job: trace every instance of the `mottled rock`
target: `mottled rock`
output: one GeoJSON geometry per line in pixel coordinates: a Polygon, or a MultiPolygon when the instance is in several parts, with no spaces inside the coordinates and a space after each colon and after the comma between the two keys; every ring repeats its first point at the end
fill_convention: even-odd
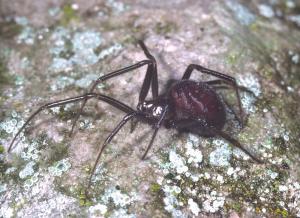
{"type": "MultiPolygon", "coordinates": [[[[299,67],[300,41],[299,2],[294,0],[280,1],[210,1],[206,0],[146,1],[95,0],[89,1],[51,1],[25,0],[21,1],[0,1],[0,166],[1,180],[0,185],[1,217],[156,217],[213,217],[218,216],[241,217],[300,217],[299,153],[300,133],[300,90],[299,67]],[[136,43],[136,39],[143,39],[157,60],[160,90],[162,91],[168,79],[179,79],[189,63],[199,64],[235,77],[239,85],[246,87],[252,92],[241,91],[241,101],[247,120],[243,129],[236,118],[237,102],[233,90],[222,89],[217,92],[233,107],[226,107],[227,123],[224,130],[238,140],[252,153],[263,160],[265,164],[257,164],[243,152],[218,136],[211,138],[205,138],[187,133],[177,134],[175,130],[161,129],[146,161],[140,159],[149,141],[152,130],[150,125],[140,123],[134,132],[130,134],[130,126],[125,126],[113,140],[103,154],[92,180],[92,187],[85,193],[88,179],[99,147],[124,114],[104,103],[94,100],[89,101],[72,137],[67,136],[80,104],[75,103],[41,112],[20,135],[11,153],[7,153],[8,146],[17,131],[37,108],[45,103],[83,94],[90,86],[91,82],[113,70],[123,68],[146,58],[136,43]]],[[[139,69],[99,84],[97,91],[116,98],[135,108],[146,68],[139,69]]],[[[195,80],[207,81],[215,78],[196,72],[191,76],[195,80]]]]}

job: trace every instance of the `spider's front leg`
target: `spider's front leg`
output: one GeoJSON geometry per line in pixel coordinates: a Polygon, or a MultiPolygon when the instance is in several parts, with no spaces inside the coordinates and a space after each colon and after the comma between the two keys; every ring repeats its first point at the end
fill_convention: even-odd
{"type": "Polygon", "coordinates": [[[41,111],[55,107],[64,105],[76,102],[86,100],[84,99],[96,98],[105,102],[117,108],[126,113],[131,113],[135,111],[130,107],[125,104],[105,95],[93,93],[87,93],[87,94],[75,97],[68,98],[63,100],[54,101],[54,102],[47,103],[42,106],[31,115],[19,130],[13,139],[9,146],[8,151],[9,153],[15,141],[20,134],[23,130],[35,116],[39,114],[41,111]]]}
{"type": "MultiPolygon", "coordinates": [[[[139,45],[143,50],[145,55],[148,59],[149,60],[144,60],[137,63],[133,65],[117,70],[100,77],[94,82],[89,92],[93,92],[97,85],[102,82],[109,79],[120,75],[131,71],[141,67],[145,65],[148,65],[146,73],[139,97],[139,102],[143,102],[145,99],[149,91],[151,85],[152,95],[155,100],[158,96],[158,88],[157,69],[156,62],[155,58],[151,55],[146,46],[142,41],[139,41],[139,45]]],[[[76,123],[78,120],[88,99],[85,99],[82,104],[79,111],[76,116],[73,122],[71,131],[70,132],[70,136],[71,136],[74,130],[76,123]]]]}
{"type": "Polygon", "coordinates": [[[134,118],[138,115],[138,112],[131,112],[123,117],[123,118],[109,135],[104,142],[97,155],[97,157],[92,169],[88,182],[87,188],[85,189],[89,189],[91,185],[92,179],[93,176],[99,161],[102,154],[105,148],[110,142],[113,138],[126,123],[134,118]]]}

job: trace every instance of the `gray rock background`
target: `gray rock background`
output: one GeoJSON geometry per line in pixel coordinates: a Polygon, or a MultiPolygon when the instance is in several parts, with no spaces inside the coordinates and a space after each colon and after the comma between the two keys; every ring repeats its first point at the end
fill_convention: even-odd
{"type": "MultiPolygon", "coordinates": [[[[0,113],[0,198],[1,204],[0,217],[222,217],[300,217],[299,149],[300,137],[300,79],[299,75],[300,35],[300,3],[294,0],[282,1],[206,1],[185,0],[163,1],[119,1],[115,0],[67,1],[28,0],[16,1],[0,0],[0,113]],[[228,108],[228,121],[225,130],[237,139],[254,154],[264,160],[266,164],[256,164],[238,149],[218,137],[207,139],[191,134],[179,134],[173,130],[161,129],[146,161],[140,160],[150,138],[151,126],[140,123],[131,135],[129,124],[122,129],[105,151],[95,174],[88,200],[84,194],[85,187],[99,147],[124,114],[104,103],[93,99],[89,102],[73,136],[69,138],[68,134],[79,104],[73,104],[41,112],[20,137],[12,152],[8,154],[7,149],[14,135],[34,110],[45,103],[82,94],[87,90],[93,80],[113,70],[124,67],[146,58],[136,43],[136,39],[143,39],[158,61],[160,91],[169,79],[179,79],[189,63],[199,64],[235,77],[240,85],[247,86],[256,96],[243,92],[241,98],[248,119],[245,127],[241,128],[228,108]]],[[[146,68],[142,68],[99,85],[97,91],[115,97],[135,108],[146,68]]],[[[233,105],[233,110],[237,110],[234,92],[222,89],[219,93],[233,105]]],[[[194,80],[208,80],[212,78],[196,72],[192,75],[194,80]]]]}

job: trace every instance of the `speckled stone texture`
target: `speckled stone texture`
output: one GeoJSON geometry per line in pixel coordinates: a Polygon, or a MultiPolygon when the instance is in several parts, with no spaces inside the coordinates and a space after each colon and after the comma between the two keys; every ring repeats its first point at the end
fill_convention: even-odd
{"type": "MultiPolygon", "coordinates": [[[[0,204],[0,217],[147,217],[300,217],[300,174],[299,169],[300,153],[300,67],[300,4],[297,0],[213,1],[182,0],[166,1],[92,0],[86,1],[26,0],[18,1],[0,0],[0,204]],[[139,123],[134,132],[130,134],[130,125],[126,125],[109,145],[102,156],[92,181],[88,197],[84,192],[99,148],[107,136],[125,114],[100,101],[90,100],[78,122],[75,133],[69,138],[69,133],[80,104],[76,103],[43,111],[33,120],[21,134],[11,152],[7,153],[9,144],[18,130],[35,110],[44,103],[84,94],[99,76],[145,59],[145,55],[137,43],[136,39],[143,39],[151,52],[157,58],[160,90],[162,92],[169,79],[180,79],[188,64],[194,63],[235,77],[239,85],[248,88],[252,93],[241,91],[241,101],[248,121],[242,129],[234,114],[238,109],[234,91],[230,89],[221,89],[217,92],[232,106],[226,108],[227,120],[224,130],[238,140],[252,153],[263,160],[266,164],[258,164],[240,150],[220,137],[204,138],[191,134],[161,128],[146,161],[140,161],[147,146],[153,130],[148,124],[139,123]]],[[[96,91],[116,98],[135,108],[146,68],[139,69],[99,84],[96,91]]],[[[215,78],[194,71],[191,79],[205,81],[215,78]]]]}

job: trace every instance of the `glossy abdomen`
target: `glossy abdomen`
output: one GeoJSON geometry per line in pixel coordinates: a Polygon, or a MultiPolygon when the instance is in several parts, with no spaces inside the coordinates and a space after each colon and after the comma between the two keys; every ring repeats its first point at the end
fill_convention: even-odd
{"type": "Polygon", "coordinates": [[[225,123],[226,119],[226,115],[224,105],[220,98],[215,91],[215,90],[205,83],[192,81],[193,80],[183,80],[173,85],[169,91],[170,98],[170,102],[173,106],[176,119],[176,122],[187,123],[186,127],[181,130],[185,129],[189,131],[195,132],[201,135],[208,136],[214,135],[210,129],[210,127],[220,130],[222,129],[225,123]],[[190,123],[192,125],[187,125],[190,123]]]}

